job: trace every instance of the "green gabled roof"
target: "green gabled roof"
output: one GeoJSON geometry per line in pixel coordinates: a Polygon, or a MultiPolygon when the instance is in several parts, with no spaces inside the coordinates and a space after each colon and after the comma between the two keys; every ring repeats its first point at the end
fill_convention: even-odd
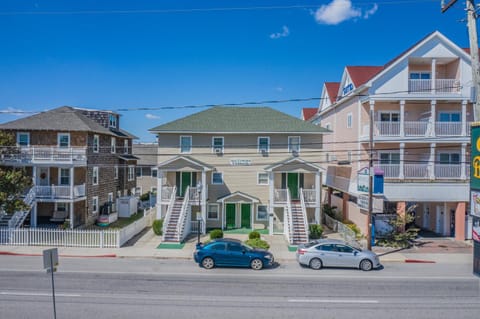
{"type": "Polygon", "coordinates": [[[261,133],[320,133],[329,132],[329,130],[284,113],[280,112],[268,107],[214,107],[203,111],[199,112],[165,124],[153,128],[148,131],[155,133],[248,133],[252,132],[261,133]]]}

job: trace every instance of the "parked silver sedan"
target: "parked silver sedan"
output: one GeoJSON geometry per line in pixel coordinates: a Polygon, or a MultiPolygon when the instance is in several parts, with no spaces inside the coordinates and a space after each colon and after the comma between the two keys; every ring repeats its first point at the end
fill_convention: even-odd
{"type": "Polygon", "coordinates": [[[365,271],[368,271],[381,266],[378,257],[374,252],[354,247],[341,240],[329,239],[323,239],[304,244],[298,245],[296,256],[297,261],[301,264],[317,270],[323,267],[349,267],[358,268],[365,271]]]}

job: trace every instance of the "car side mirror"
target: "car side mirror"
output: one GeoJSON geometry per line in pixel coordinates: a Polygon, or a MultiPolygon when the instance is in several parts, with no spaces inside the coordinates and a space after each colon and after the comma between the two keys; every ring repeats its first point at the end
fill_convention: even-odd
{"type": "Polygon", "coordinates": [[[358,253],[358,251],[354,251],[353,255],[354,254],[355,257],[358,253]]]}
{"type": "Polygon", "coordinates": [[[242,253],[245,254],[246,252],[246,250],[244,249],[242,249],[242,253]]]}

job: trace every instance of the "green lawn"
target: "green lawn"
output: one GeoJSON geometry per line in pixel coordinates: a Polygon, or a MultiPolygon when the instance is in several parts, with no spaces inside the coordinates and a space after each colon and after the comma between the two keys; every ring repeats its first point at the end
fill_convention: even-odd
{"type": "MultiPolygon", "coordinates": [[[[238,229],[223,230],[223,233],[226,234],[249,234],[253,230],[249,228],[240,228],[238,229]]],[[[261,234],[268,235],[269,232],[268,229],[254,229],[261,234]]]]}

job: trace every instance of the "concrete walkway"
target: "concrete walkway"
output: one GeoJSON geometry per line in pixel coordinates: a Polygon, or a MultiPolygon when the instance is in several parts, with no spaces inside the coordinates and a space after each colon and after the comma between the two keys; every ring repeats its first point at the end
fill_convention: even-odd
{"type": "MultiPolygon", "coordinates": [[[[136,236],[122,248],[115,249],[105,248],[89,248],[59,247],[59,255],[66,257],[91,257],[144,258],[168,258],[191,259],[197,242],[197,237],[189,238],[181,249],[161,249],[157,248],[161,243],[161,237],[157,236],[149,229],[136,236]]],[[[379,247],[372,248],[378,254],[382,263],[389,262],[472,262],[472,247],[467,243],[459,242],[449,239],[443,238],[439,239],[420,239],[417,247],[398,250],[379,247]]],[[[295,261],[295,251],[289,251],[287,243],[283,235],[262,235],[262,239],[266,240],[270,245],[270,249],[277,261],[295,261]]],[[[0,246],[0,255],[42,255],[42,251],[51,247],[42,246],[0,246]]],[[[226,237],[246,240],[249,236],[245,234],[227,234],[226,237]]],[[[337,233],[326,233],[327,238],[340,238],[337,233]]],[[[209,236],[201,236],[201,242],[208,240],[209,236]]]]}

